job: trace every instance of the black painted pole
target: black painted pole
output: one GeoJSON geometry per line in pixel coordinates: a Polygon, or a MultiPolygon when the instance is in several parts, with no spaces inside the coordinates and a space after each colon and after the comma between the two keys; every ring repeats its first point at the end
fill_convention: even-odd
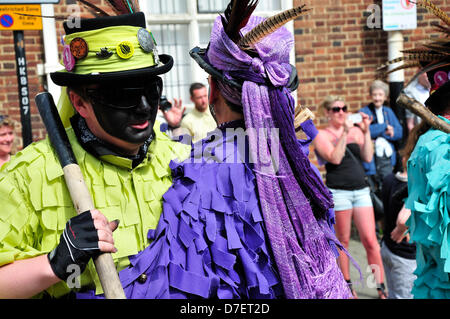
{"type": "Polygon", "coordinates": [[[32,143],[31,111],[30,104],[28,83],[27,66],[26,60],[25,47],[24,32],[20,30],[13,31],[14,35],[14,39],[16,60],[16,64],[18,84],[20,111],[22,130],[23,148],[32,143]]]}

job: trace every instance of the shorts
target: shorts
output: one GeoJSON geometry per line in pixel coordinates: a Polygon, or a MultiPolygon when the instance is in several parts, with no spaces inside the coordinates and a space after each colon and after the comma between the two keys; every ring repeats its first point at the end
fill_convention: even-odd
{"type": "Polygon", "coordinates": [[[369,187],[364,187],[366,188],[355,190],[347,190],[335,189],[329,188],[333,195],[334,205],[334,210],[337,211],[349,210],[355,207],[373,207],[370,195],[370,191],[369,187]]]}

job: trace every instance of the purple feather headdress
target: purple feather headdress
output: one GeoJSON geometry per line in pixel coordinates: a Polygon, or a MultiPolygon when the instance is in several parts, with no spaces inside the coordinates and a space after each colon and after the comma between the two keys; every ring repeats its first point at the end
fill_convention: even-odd
{"type": "Polygon", "coordinates": [[[326,221],[333,202],[331,194],[324,184],[319,174],[314,171],[308,158],[301,149],[296,137],[294,125],[294,115],[295,103],[288,87],[291,81],[292,67],[289,63],[289,55],[294,43],[292,34],[281,26],[308,11],[303,6],[294,8],[267,19],[251,15],[256,5],[255,1],[231,1],[224,15],[217,18],[214,24],[208,49],[193,48],[189,54],[216,80],[224,98],[235,104],[242,106],[250,144],[250,150],[254,161],[258,191],[266,228],[285,293],[287,298],[349,298],[348,289],[336,262],[330,242],[334,242],[342,248],[326,221]],[[265,130],[276,130],[279,134],[278,139],[271,138],[270,134],[257,134],[265,130]],[[278,156],[276,165],[270,165],[274,155],[278,156]]]}

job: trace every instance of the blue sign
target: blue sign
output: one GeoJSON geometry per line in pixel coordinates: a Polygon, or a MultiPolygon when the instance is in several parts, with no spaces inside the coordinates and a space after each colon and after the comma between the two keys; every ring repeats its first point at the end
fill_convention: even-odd
{"type": "Polygon", "coordinates": [[[7,14],[2,14],[4,15],[0,16],[0,24],[4,27],[8,28],[12,26],[14,21],[11,15],[7,14]]]}

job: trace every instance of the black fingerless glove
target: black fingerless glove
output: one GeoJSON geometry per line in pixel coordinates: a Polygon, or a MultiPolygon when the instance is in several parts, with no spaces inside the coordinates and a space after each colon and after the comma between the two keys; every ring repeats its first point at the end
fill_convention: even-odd
{"type": "Polygon", "coordinates": [[[76,263],[80,268],[80,274],[84,271],[89,260],[97,256],[101,253],[98,246],[99,237],[89,210],[79,215],[70,219],[67,223],[63,233],[60,238],[60,242],[56,248],[48,254],[48,258],[53,271],[57,277],[65,281],[73,273],[68,271],[67,267],[76,263]]]}

